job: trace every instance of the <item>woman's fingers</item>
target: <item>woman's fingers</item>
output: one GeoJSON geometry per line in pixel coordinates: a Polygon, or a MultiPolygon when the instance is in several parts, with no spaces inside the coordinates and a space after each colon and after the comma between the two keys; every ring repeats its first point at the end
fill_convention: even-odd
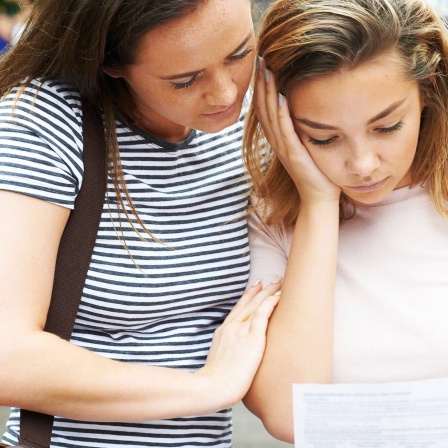
{"type": "Polygon", "coordinates": [[[283,157],[285,150],[285,146],[280,133],[278,110],[279,110],[278,103],[278,94],[275,77],[268,69],[264,69],[265,79],[265,89],[266,93],[265,98],[265,104],[268,123],[275,140],[275,147],[273,148],[278,156],[283,157]]]}
{"type": "Polygon", "coordinates": [[[197,373],[208,377],[215,385],[217,393],[222,392],[228,405],[233,405],[243,397],[249,388],[263,356],[266,342],[266,331],[269,319],[278,301],[281,282],[268,284],[263,290],[259,284],[249,288],[221,326],[215,332],[206,363],[197,373]]]}
{"type": "Polygon", "coordinates": [[[255,284],[251,287],[247,289],[240,299],[226,318],[225,322],[229,322],[234,319],[245,320],[256,310],[265,299],[280,290],[281,286],[281,279],[276,279],[264,288],[262,288],[261,282],[255,284]]]}
{"type": "Polygon", "coordinates": [[[271,124],[272,114],[268,109],[268,94],[267,87],[269,83],[271,74],[264,66],[264,61],[260,58],[261,62],[257,66],[257,70],[253,101],[253,103],[257,117],[263,129],[264,134],[271,147],[275,150],[277,147],[277,143],[275,132],[275,127],[273,128],[271,124]]]}
{"type": "Polygon", "coordinates": [[[300,140],[295,130],[286,99],[283,95],[278,94],[279,102],[277,109],[278,127],[278,133],[279,137],[284,144],[285,150],[282,155],[282,162],[291,159],[291,163],[310,163],[314,164],[309,153],[300,140]]]}
{"type": "Polygon", "coordinates": [[[257,334],[266,334],[269,318],[274,310],[280,299],[281,289],[273,295],[266,298],[258,307],[255,313],[252,315],[250,331],[257,334]]]}
{"type": "Polygon", "coordinates": [[[338,199],[340,194],[340,188],[333,184],[321,171],[315,163],[307,149],[302,143],[295,129],[286,98],[278,92],[275,77],[265,66],[264,61],[262,67],[258,69],[256,88],[256,108],[257,116],[267,139],[277,157],[291,177],[298,189],[302,202],[326,199],[338,199]]]}
{"type": "Polygon", "coordinates": [[[263,129],[266,139],[274,151],[282,162],[287,158],[288,154],[287,140],[295,136],[294,145],[302,145],[294,130],[287,106],[279,107],[279,101],[285,102],[285,98],[278,93],[276,82],[274,75],[264,65],[263,60],[257,71],[257,79],[255,87],[254,102],[257,117],[263,129]],[[289,119],[290,126],[282,129],[281,119],[284,120],[289,119]],[[292,134],[285,135],[286,130],[292,134]]]}

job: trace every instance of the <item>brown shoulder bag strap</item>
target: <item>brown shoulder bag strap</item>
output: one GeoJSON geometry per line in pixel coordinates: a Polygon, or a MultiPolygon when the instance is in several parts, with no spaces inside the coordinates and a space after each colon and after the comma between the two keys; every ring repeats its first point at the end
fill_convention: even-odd
{"type": "MultiPolygon", "coordinates": [[[[61,239],[57,257],[53,290],[46,324],[45,331],[55,334],[66,340],[70,340],[95,242],[103,208],[107,182],[106,175],[106,160],[105,141],[103,124],[99,114],[93,107],[83,102],[83,153],[84,171],[82,187],[76,199],[74,209],[71,213],[61,239]]],[[[28,448],[49,448],[50,444],[54,417],[49,415],[25,410],[21,410],[21,422],[19,443],[28,448]]]]}

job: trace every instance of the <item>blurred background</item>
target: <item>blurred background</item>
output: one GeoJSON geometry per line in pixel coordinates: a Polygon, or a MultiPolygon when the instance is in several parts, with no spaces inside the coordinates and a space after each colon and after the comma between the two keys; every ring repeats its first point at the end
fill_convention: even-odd
{"type": "Polygon", "coordinates": [[[253,16],[255,25],[257,25],[261,17],[272,2],[274,0],[254,0],[253,3],[253,16]]]}
{"type": "Polygon", "coordinates": [[[444,17],[448,17],[448,0],[428,0],[431,5],[432,6],[440,12],[444,17]]]}
{"type": "Polygon", "coordinates": [[[17,40],[20,35],[24,23],[27,17],[32,0],[20,0],[16,1],[6,0],[0,0],[0,53],[6,51],[10,45],[13,45],[17,40]]]}

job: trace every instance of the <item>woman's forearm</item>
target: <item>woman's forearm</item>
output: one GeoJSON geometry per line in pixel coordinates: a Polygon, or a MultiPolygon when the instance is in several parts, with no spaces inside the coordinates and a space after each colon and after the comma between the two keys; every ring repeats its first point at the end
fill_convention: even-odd
{"type": "Polygon", "coordinates": [[[0,401],[2,405],[19,407],[78,420],[107,421],[140,421],[209,413],[214,412],[230,404],[225,402],[226,393],[206,375],[165,368],[138,365],[110,360],[60,339],[52,334],[39,331],[33,334],[22,335],[19,342],[9,344],[8,350],[2,349],[2,364],[7,367],[0,370],[0,401]]]}
{"type": "Polygon", "coordinates": [[[322,383],[331,381],[333,348],[333,299],[337,260],[337,255],[339,220],[339,206],[337,200],[318,204],[302,206],[295,228],[291,250],[284,279],[280,301],[269,323],[267,344],[263,360],[252,385],[245,399],[247,407],[262,419],[269,432],[278,438],[293,442],[292,403],[292,383],[322,383]]]}

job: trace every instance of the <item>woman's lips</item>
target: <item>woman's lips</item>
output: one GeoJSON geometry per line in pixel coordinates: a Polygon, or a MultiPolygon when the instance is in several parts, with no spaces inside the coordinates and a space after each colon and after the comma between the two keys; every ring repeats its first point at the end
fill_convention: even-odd
{"type": "Polygon", "coordinates": [[[207,118],[218,121],[225,119],[233,115],[234,115],[235,111],[236,111],[237,101],[230,106],[222,111],[216,112],[209,114],[204,114],[207,118]]]}
{"type": "Polygon", "coordinates": [[[383,186],[387,181],[389,177],[387,177],[382,180],[377,182],[366,184],[365,184],[358,186],[350,186],[346,188],[360,192],[371,192],[379,189],[383,187],[383,186]]]}

